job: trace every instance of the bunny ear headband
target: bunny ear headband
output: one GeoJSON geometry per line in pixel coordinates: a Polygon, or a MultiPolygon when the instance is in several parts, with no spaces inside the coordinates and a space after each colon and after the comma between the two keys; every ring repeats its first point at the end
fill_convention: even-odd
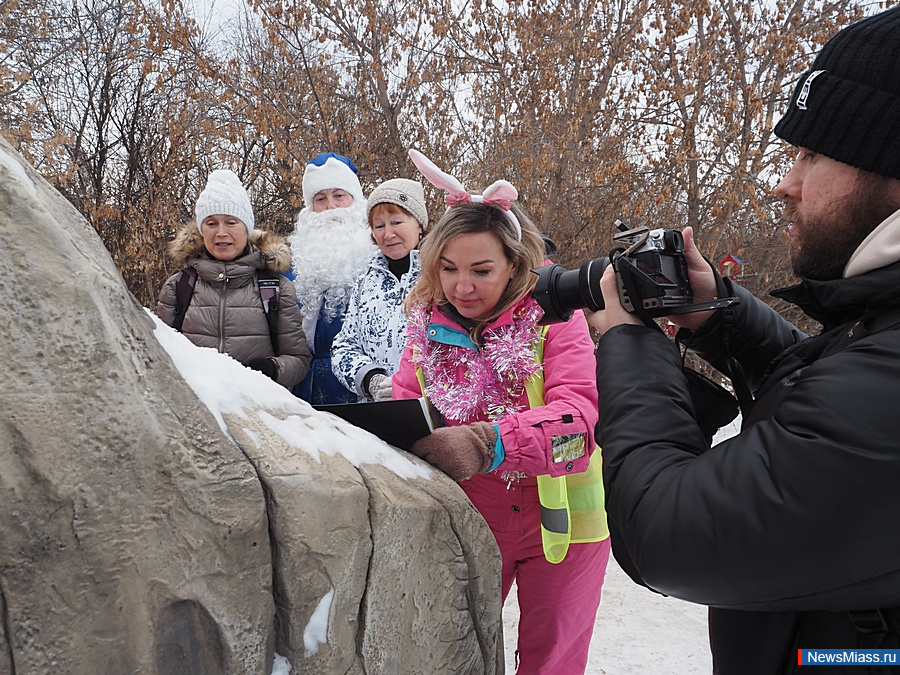
{"type": "Polygon", "coordinates": [[[519,242],[522,238],[521,226],[516,216],[511,210],[511,203],[517,199],[518,195],[516,188],[505,180],[498,180],[485,189],[482,195],[474,195],[469,193],[457,179],[442,171],[424,155],[416,150],[411,149],[407,152],[414,164],[431,184],[447,193],[445,200],[450,208],[464,202],[489,204],[502,210],[514,227],[519,242]]]}

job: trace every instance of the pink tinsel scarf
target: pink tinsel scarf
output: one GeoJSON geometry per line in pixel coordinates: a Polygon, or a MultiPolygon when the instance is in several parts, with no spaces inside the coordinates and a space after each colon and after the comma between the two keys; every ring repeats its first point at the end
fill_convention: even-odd
{"type": "Polygon", "coordinates": [[[535,359],[535,350],[540,334],[537,324],[543,312],[533,299],[529,298],[514,310],[512,324],[487,329],[484,333],[484,347],[477,349],[445,344],[428,339],[427,333],[431,315],[431,307],[419,307],[412,311],[409,322],[409,343],[412,347],[411,365],[422,368],[426,384],[425,395],[447,419],[464,424],[483,419],[495,422],[509,414],[521,411],[527,407],[527,402],[523,402],[526,380],[543,368],[535,359]]]}

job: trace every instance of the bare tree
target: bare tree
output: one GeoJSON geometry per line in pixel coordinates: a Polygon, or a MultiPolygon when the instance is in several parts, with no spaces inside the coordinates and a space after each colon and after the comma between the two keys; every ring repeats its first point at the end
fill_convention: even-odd
{"type": "Polygon", "coordinates": [[[638,115],[645,126],[646,181],[661,197],[658,217],[678,226],[691,224],[705,253],[715,263],[731,253],[744,261],[740,282],[756,293],[791,282],[784,229],[779,226],[779,209],[770,191],[791,160],[789,148],[770,133],[785,106],[797,75],[811,62],[811,54],[842,25],[860,16],[860,9],[847,2],[799,2],[780,6],[753,0],[725,0],[713,7],[702,3],[677,3],[670,12],[658,14],[652,27],[658,32],[643,56],[640,74],[644,97],[638,115]]]}
{"type": "Polygon", "coordinates": [[[227,30],[197,25],[187,14],[182,0],[7,0],[0,5],[0,118],[3,133],[85,214],[100,233],[136,296],[150,305],[167,272],[163,246],[174,226],[190,217],[192,205],[210,169],[233,168],[249,188],[262,226],[286,232],[302,202],[301,179],[307,160],[329,149],[353,158],[366,188],[395,176],[416,176],[405,152],[415,146],[476,189],[502,176],[515,184],[541,228],[561,244],[560,262],[570,266],[610,250],[613,219],[656,227],[694,226],[711,261],[733,254],[745,260],[743,284],[756,293],[792,280],[771,189],[790,159],[788,150],[770,135],[794,82],[824,40],[847,22],[885,3],[868,0],[801,0],[779,5],[761,0],[725,0],[716,4],[672,0],[662,6],[646,0],[553,0],[549,3],[431,0],[301,1],[249,0],[238,25],[227,30]]]}
{"type": "Polygon", "coordinates": [[[367,0],[361,3],[323,2],[312,5],[297,2],[287,7],[262,0],[252,2],[259,9],[272,49],[268,51],[282,67],[282,76],[294,85],[287,94],[297,98],[293,106],[274,90],[266,104],[256,111],[263,116],[283,111],[279,116],[306,138],[300,146],[306,151],[301,157],[294,151],[290,158],[301,170],[306,160],[322,151],[333,150],[349,156],[357,164],[364,184],[373,185],[389,177],[411,175],[413,169],[405,154],[408,148],[418,144],[435,128],[449,129],[450,112],[446,110],[446,69],[441,58],[446,6],[430,0],[367,0]]]}

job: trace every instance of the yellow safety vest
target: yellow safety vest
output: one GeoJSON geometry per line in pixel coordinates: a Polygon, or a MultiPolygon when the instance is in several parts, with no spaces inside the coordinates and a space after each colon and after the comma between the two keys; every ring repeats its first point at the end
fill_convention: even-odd
{"type": "MultiPolygon", "coordinates": [[[[609,537],[609,533],[604,505],[604,490],[602,478],[602,460],[601,449],[598,445],[591,457],[587,471],[558,477],[543,474],[537,477],[538,493],[541,510],[541,523],[542,545],[546,559],[551,563],[560,563],[566,556],[570,543],[586,543],[603,541],[609,537]]],[[[543,395],[544,382],[542,369],[527,380],[525,386],[530,408],[545,406],[543,395]]],[[[534,359],[539,363],[543,363],[543,345],[548,326],[543,326],[534,359]]],[[[426,400],[424,375],[420,366],[416,375],[426,400]]]]}
{"type": "MultiPolygon", "coordinates": [[[[541,509],[541,523],[542,545],[546,559],[551,563],[559,563],[564,559],[570,543],[585,543],[602,541],[610,537],[604,505],[604,488],[602,478],[602,458],[601,449],[598,445],[591,456],[587,471],[558,477],[543,475],[537,476],[538,492],[541,509]]],[[[543,396],[544,382],[542,369],[526,381],[526,391],[531,409],[545,405],[543,396]]],[[[537,363],[543,363],[543,344],[548,327],[544,326],[536,351],[537,363]]]]}

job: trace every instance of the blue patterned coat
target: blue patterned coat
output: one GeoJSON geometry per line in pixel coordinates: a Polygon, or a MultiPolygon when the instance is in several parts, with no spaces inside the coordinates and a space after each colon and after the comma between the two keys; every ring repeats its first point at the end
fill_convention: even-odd
{"type": "Polygon", "coordinates": [[[410,254],[410,269],[398,280],[389,270],[386,257],[380,252],[373,256],[366,271],[357,281],[349,301],[342,328],[332,345],[332,371],[343,385],[358,395],[360,401],[370,400],[363,391],[362,386],[365,376],[374,369],[383,369],[392,375],[397,369],[406,343],[406,318],[402,308],[409,291],[420,275],[419,250],[412,250],[410,254]]]}

